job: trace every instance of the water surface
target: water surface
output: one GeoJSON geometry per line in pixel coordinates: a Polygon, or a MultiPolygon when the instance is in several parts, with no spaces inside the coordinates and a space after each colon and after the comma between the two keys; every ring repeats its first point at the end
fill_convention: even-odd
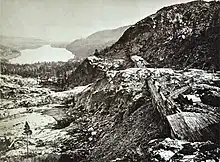
{"type": "Polygon", "coordinates": [[[69,51],[64,48],[54,48],[49,45],[45,45],[41,47],[36,49],[29,49],[21,50],[21,56],[20,56],[16,58],[11,59],[10,62],[13,63],[24,64],[28,64],[40,62],[47,62],[56,61],[54,62],[61,61],[67,61],[75,56],[69,51]]]}

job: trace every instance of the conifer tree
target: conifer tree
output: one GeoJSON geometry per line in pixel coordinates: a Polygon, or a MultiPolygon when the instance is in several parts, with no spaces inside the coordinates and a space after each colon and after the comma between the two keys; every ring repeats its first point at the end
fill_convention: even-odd
{"type": "Polygon", "coordinates": [[[29,152],[28,148],[28,146],[29,140],[28,142],[29,137],[32,133],[32,130],[31,130],[29,125],[27,121],[25,123],[24,130],[24,134],[28,135],[27,136],[27,157],[29,155],[28,150],[29,152]]]}

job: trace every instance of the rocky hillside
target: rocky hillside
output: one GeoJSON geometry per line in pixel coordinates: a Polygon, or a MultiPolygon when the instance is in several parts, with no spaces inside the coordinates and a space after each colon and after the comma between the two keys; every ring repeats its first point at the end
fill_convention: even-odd
{"type": "MultiPolygon", "coordinates": [[[[195,1],[184,4],[179,4],[163,8],[153,15],[149,16],[127,29],[119,40],[109,48],[103,50],[96,54],[99,60],[99,64],[106,64],[106,62],[115,62],[115,60],[120,60],[121,64],[116,69],[125,69],[129,67],[138,67],[140,66],[135,64],[135,60],[141,59],[147,67],[168,67],[176,69],[181,69],[196,68],[210,70],[220,70],[220,26],[220,2],[214,2],[195,1]]],[[[91,61],[88,57],[84,62],[76,71],[70,79],[74,85],[82,84],[86,80],[91,80],[88,78],[94,78],[90,81],[103,77],[102,73],[103,69],[99,66],[91,66],[91,61]],[[85,74],[91,74],[89,75],[83,75],[85,74]]],[[[116,67],[109,66],[104,71],[108,69],[114,69],[116,67]]]]}
{"type": "MultiPolygon", "coordinates": [[[[219,46],[220,30],[220,2],[211,2],[195,1],[184,4],[175,5],[163,8],[156,13],[144,19],[132,26],[124,32],[123,36],[112,46],[101,51],[93,56],[88,57],[75,71],[69,79],[73,87],[81,85],[91,85],[89,90],[80,95],[74,97],[74,103],[69,111],[74,117],[74,130],[72,130],[73,136],[78,128],[87,128],[88,132],[84,136],[88,137],[89,142],[83,138],[83,154],[87,150],[85,157],[93,161],[186,161],[191,159],[195,161],[206,160],[219,161],[219,127],[220,118],[219,105],[220,101],[219,94],[220,82],[219,78],[220,62],[219,46]]],[[[70,138],[67,143],[75,146],[76,150],[80,147],[73,144],[70,138]]]]}
{"type": "MultiPolygon", "coordinates": [[[[45,123],[42,128],[38,126],[30,139],[25,141],[30,143],[33,154],[29,158],[25,157],[25,142],[12,144],[3,139],[4,148],[0,161],[33,161],[66,162],[70,161],[83,162],[142,162],[151,161],[156,162],[161,161],[165,162],[194,161],[220,161],[220,138],[219,134],[220,120],[220,78],[218,42],[219,36],[218,30],[220,2],[194,2],[176,5],[164,8],[129,28],[113,46],[85,59],[73,73],[69,76],[68,83],[70,83],[69,90],[61,92],[53,92],[40,87],[26,88],[26,86],[19,85],[14,91],[11,84],[21,84],[16,82],[8,85],[7,76],[2,76],[2,98],[11,102],[4,104],[2,108],[6,108],[11,104],[17,108],[27,107],[33,109],[34,113],[40,109],[42,113],[57,114],[54,118],[59,120],[45,123]],[[19,96],[20,100],[15,102],[13,96],[19,96]],[[60,104],[58,105],[51,108],[51,104],[60,104]]],[[[16,125],[22,131],[19,126],[24,123],[16,125]]]]}
{"type": "Polygon", "coordinates": [[[177,69],[190,68],[213,69],[220,69],[220,17],[220,2],[213,2],[196,1],[184,4],[180,4],[162,8],[154,14],[145,18],[129,28],[117,42],[108,50],[105,50],[99,54],[104,57],[121,58],[126,58],[135,55],[141,56],[154,67],[172,67],[177,69]]]}
{"type": "Polygon", "coordinates": [[[85,86],[79,86],[67,91],[59,92],[54,92],[48,89],[40,87],[34,79],[25,79],[18,77],[1,76],[1,113],[0,124],[1,132],[0,136],[5,137],[0,139],[1,146],[0,150],[1,152],[0,161],[31,161],[44,162],[42,161],[54,162],[83,161],[106,162],[138,161],[142,162],[149,161],[183,161],[192,160],[196,161],[205,160],[219,161],[220,157],[219,135],[220,117],[219,105],[220,97],[220,73],[211,73],[201,70],[176,71],[176,70],[161,68],[130,68],[123,70],[110,70],[106,72],[106,77],[85,86]],[[26,157],[26,138],[22,133],[25,120],[28,120],[33,131],[33,134],[28,141],[30,149],[30,157],[26,157]]]}
{"type": "Polygon", "coordinates": [[[95,48],[96,49],[100,50],[112,45],[113,44],[121,37],[123,33],[129,26],[123,26],[125,27],[116,28],[118,29],[106,30],[100,31],[93,34],[84,39],[80,39],[76,40],[67,46],[66,49],[70,51],[75,55],[78,57],[82,57],[83,58],[87,57],[95,52],[95,48]]]}
{"type": "MultiPolygon", "coordinates": [[[[71,132],[73,137],[78,134],[74,132],[83,127],[90,131],[84,136],[89,138],[89,142],[83,142],[83,149],[90,148],[89,158],[93,161],[151,161],[154,157],[154,161],[163,161],[188,159],[187,155],[191,155],[193,159],[198,159],[203,156],[200,148],[208,140],[212,141],[210,144],[214,146],[210,158],[215,159],[218,152],[220,151],[217,145],[219,144],[219,131],[218,129],[220,120],[219,115],[219,95],[219,73],[215,74],[205,72],[201,70],[175,71],[171,69],[133,68],[129,68],[125,70],[113,70],[107,72],[105,78],[99,80],[93,83],[88,90],[81,95],[74,97],[74,105],[69,111],[74,117],[73,127],[71,132]],[[160,142],[156,143],[150,140],[158,139],[160,141],[167,137],[182,140],[176,143],[171,140],[164,145],[173,145],[167,147],[160,144],[160,142]],[[191,152],[185,152],[188,146],[192,149],[191,152]],[[193,145],[195,141],[200,143],[193,145]],[[185,142],[188,143],[186,147],[185,142]]],[[[209,159],[205,154],[204,159],[209,159]]],[[[208,153],[207,145],[205,152],[208,153]]]]}

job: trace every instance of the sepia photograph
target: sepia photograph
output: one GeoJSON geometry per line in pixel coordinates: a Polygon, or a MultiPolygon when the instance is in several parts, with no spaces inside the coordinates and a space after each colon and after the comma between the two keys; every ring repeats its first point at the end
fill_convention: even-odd
{"type": "Polygon", "coordinates": [[[0,162],[220,162],[220,0],[214,0],[0,0],[0,162]]]}

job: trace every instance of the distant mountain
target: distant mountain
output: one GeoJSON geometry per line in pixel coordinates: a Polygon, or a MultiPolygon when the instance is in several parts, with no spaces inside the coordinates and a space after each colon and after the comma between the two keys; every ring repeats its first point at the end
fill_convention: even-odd
{"type": "Polygon", "coordinates": [[[68,45],[67,45],[66,49],[70,51],[78,57],[87,57],[95,52],[95,48],[96,49],[100,50],[112,45],[113,44],[121,37],[125,30],[129,28],[129,26],[126,26],[115,29],[107,30],[100,31],[93,34],[84,39],[78,39],[68,45]]]}
{"type": "Polygon", "coordinates": [[[8,47],[14,48],[20,50],[27,49],[31,49],[40,47],[44,45],[49,44],[48,42],[41,39],[34,38],[22,37],[18,37],[6,36],[0,35],[0,44],[8,47]]]}
{"type": "MultiPolygon", "coordinates": [[[[0,77],[1,88],[0,93],[5,99],[10,100],[4,108],[31,107],[36,112],[36,107],[44,105],[47,109],[40,112],[52,111],[60,116],[56,120],[47,131],[40,135],[35,136],[31,142],[33,150],[38,155],[27,159],[31,161],[43,161],[52,159],[56,161],[127,162],[141,162],[216,161],[220,161],[219,151],[220,147],[220,75],[220,22],[220,2],[207,2],[199,0],[187,3],[164,7],[154,14],[140,21],[125,31],[123,35],[115,44],[96,53],[92,56],[87,57],[75,70],[71,63],[65,64],[63,68],[57,66],[57,76],[64,76],[61,82],[68,90],[57,94],[30,87],[25,87],[16,83],[18,79],[13,79],[9,82],[8,76],[0,77]],[[57,133],[47,134],[54,131],[56,129],[57,133]],[[45,148],[49,151],[44,152],[45,148]],[[56,111],[55,109],[64,111],[56,111]]],[[[0,161],[24,161],[25,150],[22,150],[27,143],[21,138],[17,138],[13,146],[9,147],[13,141],[14,137],[9,139],[7,135],[8,142],[2,142],[5,149],[0,157],[0,161]]],[[[45,74],[52,75],[55,68],[47,64],[38,71],[44,76],[45,74]]],[[[102,32],[99,36],[95,35],[86,38],[89,47],[93,42],[101,42],[100,35],[107,39],[102,32]]],[[[4,73],[19,71],[19,66],[3,66],[4,73]]],[[[37,75],[36,70],[22,64],[20,71],[26,73],[23,67],[37,75]]],[[[77,56],[83,56],[80,52],[77,56]]],[[[20,129],[20,125],[14,127],[20,129]]]]}
{"type": "Polygon", "coordinates": [[[62,41],[58,42],[50,42],[51,47],[58,48],[66,48],[67,46],[70,42],[65,41],[62,41]]]}
{"type": "Polygon", "coordinates": [[[5,61],[10,59],[15,58],[19,56],[20,56],[20,51],[17,50],[9,47],[4,46],[0,44],[0,58],[1,62],[3,60],[4,61],[5,59],[5,61]]]}

